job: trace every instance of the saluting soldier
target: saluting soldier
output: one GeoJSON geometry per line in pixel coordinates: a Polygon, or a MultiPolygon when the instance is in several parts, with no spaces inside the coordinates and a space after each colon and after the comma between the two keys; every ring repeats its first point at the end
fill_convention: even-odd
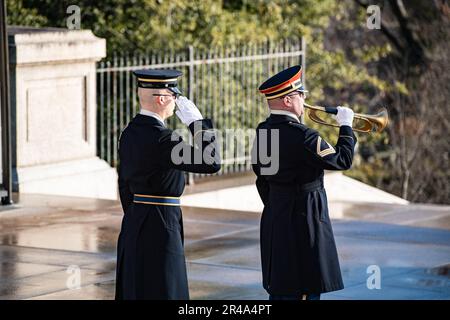
{"type": "Polygon", "coordinates": [[[137,77],[140,111],[122,132],[119,144],[119,184],[120,198],[124,213],[121,230],[118,241],[116,287],[116,299],[189,299],[188,285],[183,244],[184,239],[182,215],[179,198],[183,192],[185,185],[184,172],[214,173],[220,170],[220,162],[216,139],[211,120],[203,118],[200,112],[193,102],[182,96],[176,82],[182,73],[176,70],[138,70],[133,73],[137,77]],[[173,114],[176,105],[178,106],[177,115],[184,124],[188,126],[193,136],[194,146],[184,143],[181,137],[165,126],[165,120],[173,114]]]}
{"type": "Polygon", "coordinates": [[[353,111],[345,107],[338,107],[336,119],[340,126],[339,137],[334,147],[322,138],[318,132],[302,124],[299,120],[304,111],[303,105],[306,93],[301,81],[302,66],[293,66],[271,77],[259,87],[260,92],[266,96],[271,115],[257,127],[257,133],[254,145],[252,162],[254,171],[257,176],[256,185],[264,206],[261,221],[260,237],[263,281],[263,285],[272,300],[319,300],[321,293],[343,289],[343,284],[334,237],[328,211],[327,198],[323,183],[324,170],[346,170],[351,167],[356,139],[352,129],[353,111]],[[276,170],[266,170],[272,165],[262,158],[261,151],[265,149],[264,142],[272,152],[270,158],[278,161],[276,170]]]}

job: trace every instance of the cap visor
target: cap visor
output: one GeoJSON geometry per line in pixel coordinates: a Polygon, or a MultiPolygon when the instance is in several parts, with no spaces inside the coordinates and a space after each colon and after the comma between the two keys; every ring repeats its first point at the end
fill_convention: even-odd
{"type": "Polygon", "coordinates": [[[179,95],[183,94],[182,93],[179,89],[178,87],[170,87],[166,88],[173,92],[179,95]]]}

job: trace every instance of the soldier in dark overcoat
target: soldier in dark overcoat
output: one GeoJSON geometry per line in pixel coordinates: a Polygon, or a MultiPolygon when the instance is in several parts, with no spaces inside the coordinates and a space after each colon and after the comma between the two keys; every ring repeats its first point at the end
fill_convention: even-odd
{"type": "Polygon", "coordinates": [[[175,70],[139,70],[134,72],[138,82],[138,93],[141,110],[121,133],[119,144],[119,192],[124,214],[118,242],[116,284],[116,299],[155,299],[159,300],[174,299],[189,299],[188,285],[183,244],[184,240],[182,214],[179,198],[182,194],[185,186],[185,172],[214,173],[220,170],[220,162],[216,139],[211,120],[203,118],[200,112],[193,102],[182,96],[177,86],[177,79],[182,73],[175,70]],[[193,145],[185,143],[181,137],[166,126],[165,120],[173,114],[176,105],[178,106],[177,115],[184,124],[188,126],[193,138],[193,145]]]}
{"type": "Polygon", "coordinates": [[[264,206],[261,221],[260,237],[263,285],[272,299],[294,300],[299,299],[321,299],[319,294],[342,289],[343,284],[332,227],[329,216],[327,198],[323,182],[325,170],[346,170],[351,167],[356,139],[352,129],[353,111],[345,107],[337,107],[336,119],[340,126],[339,137],[335,146],[331,145],[314,130],[301,123],[298,118],[303,114],[303,105],[306,93],[301,80],[301,66],[294,66],[280,72],[263,83],[258,90],[266,96],[270,111],[270,116],[258,125],[252,153],[253,170],[257,176],[256,185],[264,206]]]}

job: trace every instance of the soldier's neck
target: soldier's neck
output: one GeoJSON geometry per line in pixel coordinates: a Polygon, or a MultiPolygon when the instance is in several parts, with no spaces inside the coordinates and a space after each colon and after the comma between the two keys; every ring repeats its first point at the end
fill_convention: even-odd
{"type": "Polygon", "coordinates": [[[299,122],[298,116],[294,113],[290,111],[284,110],[275,109],[271,109],[270,112],[271,114],[280,115],[286,115],[294,119],[299,122]]]}
{"type": "Polygon", "coordinates": [[[147,116],[153,117],[155,118],[164,124],[165,117],[159,113],[154,111],[155,110],[150,110],[145,108],[141,108],[140,113],[141,114],[147,116]]]}

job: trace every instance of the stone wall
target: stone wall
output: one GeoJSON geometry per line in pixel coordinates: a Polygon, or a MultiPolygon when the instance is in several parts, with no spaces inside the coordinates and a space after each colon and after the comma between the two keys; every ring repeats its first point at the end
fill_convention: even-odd
{"type": "Polygon", "coordinates": [[[96,156],[96,62],[106,55],[106,40],[95,37],[90,30],[41,29],[13,27],[9,29],[9,51],[10,57],[13,154],[14,188],[21,193],[38,193],[117,199],[117,178],[116,171],[96,156]]]}

